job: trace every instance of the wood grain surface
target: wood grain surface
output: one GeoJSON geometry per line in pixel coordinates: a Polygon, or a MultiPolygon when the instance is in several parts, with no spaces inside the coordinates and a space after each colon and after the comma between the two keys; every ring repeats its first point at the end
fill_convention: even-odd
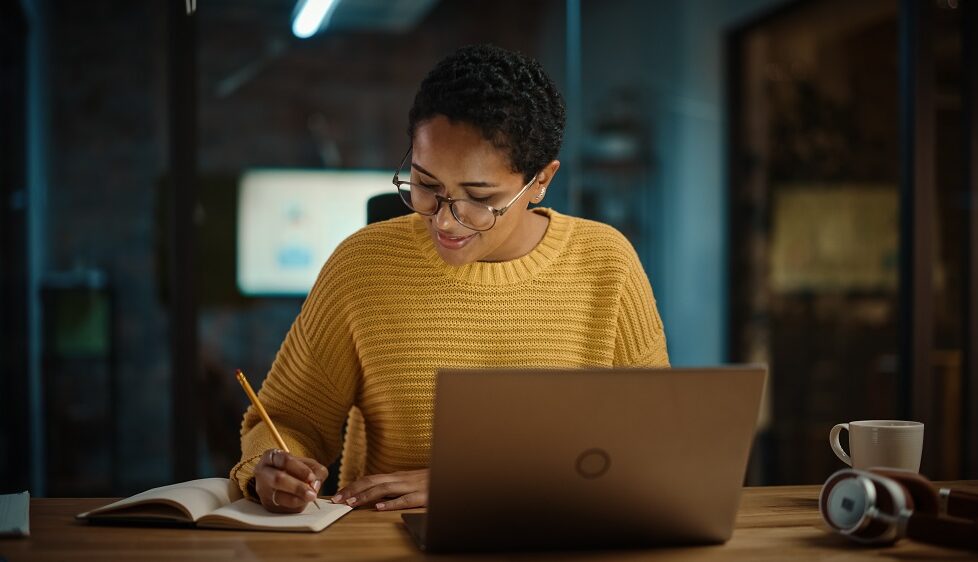
{"type": "MultiPolygon", "coordinates": [[[[978,560],[978,553],[932,547],[904,539],[893,547],[871,548],[860,546],[827,532],[816,508],[819,486],[753,487],[744,490],[733,539],[721,546],[583,552],[525,553],[457,556],[451,555],[426,556],[416,549],[400,520],[400,512],[377,512],[370,509],[357,509],[319,534],[163,528],[91,526],[74,521],[74,514],[114,501],[110,498],[35,499],[31,501],[31,537],[0,539],[0,561],[105,561],[130,560],[142,562],[185,560],[286,560],[389,561],[436,560],[516,561],[527,560],[580,561],[713,560],[720,561],[813,560],[978,560]]],[[[941,483],[978,492],[978,481],[941,483]]]]}

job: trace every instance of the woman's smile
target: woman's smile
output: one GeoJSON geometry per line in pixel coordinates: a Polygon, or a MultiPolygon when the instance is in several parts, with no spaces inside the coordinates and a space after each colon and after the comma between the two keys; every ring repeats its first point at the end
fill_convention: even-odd
{"type": "Polygon", "coordinates": [[[468,244],[478,233],[474,233],[467,235],[462,235],[444,232],[440,230],[435,230],[435,239],[438,244],[447,249],[452,250],[460,249],[468,244]]]}

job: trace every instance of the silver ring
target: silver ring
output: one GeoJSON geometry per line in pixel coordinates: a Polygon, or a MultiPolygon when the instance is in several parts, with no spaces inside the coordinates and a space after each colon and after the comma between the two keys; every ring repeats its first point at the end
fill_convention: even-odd
{"type": "Polygon", "coordinates": [[[271,462],[272,465],[277,468],[276,457],[277,454],[281,452],[281,450],[279,449],[273,449],[271,452],[270,458],[271,462]]]}
{"type": "Polygon", "coordinates": [[[273,490],[273,492],[271,498],[273,505],[278,506],[280,506],[281,505],[277,503],[276,496],[277,490],[273,490]]]}
{"type": "Polygon", "coordinates": [[[948,510],[949,498],[951,491],[949,488],[940,488],[938,492],[938,516],[944,517],[948,515],[948,510]]]}

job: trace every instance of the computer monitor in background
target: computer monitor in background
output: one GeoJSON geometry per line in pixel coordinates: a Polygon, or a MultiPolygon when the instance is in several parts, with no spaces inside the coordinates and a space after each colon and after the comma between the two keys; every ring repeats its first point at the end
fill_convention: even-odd
{"type": "Polygon", "coordinates": [[[237,237],[237,285],[242,294],[250,296],[267,295],[306,295],[311,288],[323,264],[343,239],[367,224],[367,202],[372,196],[394,191],[390,172],[351,170],[260,170],[245,171],[239,183],[237,237]]]}

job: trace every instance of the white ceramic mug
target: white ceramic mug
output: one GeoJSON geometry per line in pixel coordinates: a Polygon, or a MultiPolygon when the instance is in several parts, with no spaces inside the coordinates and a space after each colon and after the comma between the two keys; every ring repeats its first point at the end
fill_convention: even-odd
{"type": "Polygon", "coordinates": [[[854,468],[863,469],[874,467],[883,467],[903,469],[918,472],[921,458],[924,434],[924,424],[916,421],[888,420],[863,420],[835,425],[830,432],[829,441],[832,449],[841,461],[854,468]],[[839,437],[842,430],[849,431],[849,454],[842,448],[839,437]]]}

